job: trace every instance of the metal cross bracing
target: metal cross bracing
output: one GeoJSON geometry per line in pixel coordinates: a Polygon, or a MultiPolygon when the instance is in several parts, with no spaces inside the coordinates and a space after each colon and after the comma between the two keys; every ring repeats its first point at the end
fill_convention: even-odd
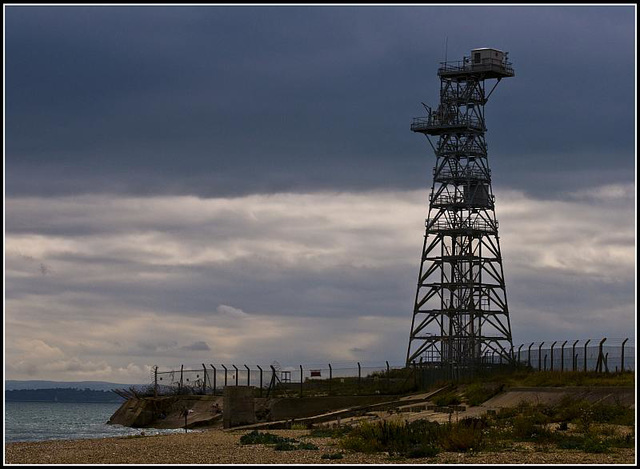
{"type": "Polygon", "coordinates": [[[420,362],[445,366],[451,365],[469,367],[482,365],[488,356],[498,354],[508,361],[512,360],[512,338],[495,209],[495,200],[491,185],[491,172],[488,165],[484,106],[499,81],[514,74],[505,54],[493,49],[476,49],[460,63],[443,63],[438,72],[440,79],[440,103],[435,110],[424,104],[428,116],[413,119],[411,130],[426,136],[436,156],[429,207],[407,354],[406,364],[420,362]],[[495,53],[500,59],[472,62],[475,51],[495,53]],[[498,79],[488,94],[484,82],[489,79],[498,79]],[[429,136],[439,136],[435,146],[429,136]]]}

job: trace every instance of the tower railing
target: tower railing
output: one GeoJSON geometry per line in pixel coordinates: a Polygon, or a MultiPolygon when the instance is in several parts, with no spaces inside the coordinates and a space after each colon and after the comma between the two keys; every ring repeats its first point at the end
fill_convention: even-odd
{"type": "Polygon", "coordinates": [[[417,117],[413,119],[411,126],[411,130],[415,132],[445,131],[457,128],[463,128],[480,132],[485,130],[484,126],[481,120],[476,117],[467,115],[450,117],[446,116],[441,116],[435,113],[433,113],[425,117],[417,117]]]}
{"type": "Polygon", "coordinates": [[[489,179],[490,171],[488,168],[486,171],[476,168],[467,168],[453,169],[447,167],[441,168],[438,172],[437,168],[433,168],[433,175],[440,179],[448,178],[446,179],[467,179],[480,180],[489,179]]]}
{"type": "Polygon", "coordinates": [[[476,199],[468,195],[460,194],[453,195],[447,194],[442,194],[436,197],[430,197],[432,207],[439,207],[458,206],[463,207],[467,205],[473,207],[477,206],[482,207],[489,207],[493,206],[495,198],[493,195],[487,197],[483,199],[476,199]]]}
{"type": "Polygon", "coordinates": [[[492,222],[482,219],[458,221],[456,222],[444,219],[428,219],[425,220],[426,229],[430,231],[449,231],[458,230],[463,231],[468,230],[488,232],[495,232],[498,228],[498,221],[492,222]]]}
{"type": "Polygon", "coordinates": [[[503,59],[486,58],[482,59],[480,63],[473,63],[470,57],[464,57],[462,61],[441,62],[437,73],[440,75],[454,74],[464,72],[498,72],[503,73],[507,76],[514,76],[515,74],[511,63],[503,59]]]}

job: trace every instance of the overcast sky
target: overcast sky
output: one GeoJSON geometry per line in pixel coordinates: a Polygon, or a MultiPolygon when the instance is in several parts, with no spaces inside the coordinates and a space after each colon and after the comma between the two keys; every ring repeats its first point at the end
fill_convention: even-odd
{"type": "Polygon", "coordinates": [[[284,364],[342,362],[402,363],[406,353],[434,156],[425,138],[408,130],[411,119],[439,101],[438,62],[461,59],[477,46],[507,50],[517,75],[500,83],[486,107],[487,135],[514,343],[603,337],[635,339],[635,206],[636,184],[635,6],[499,7],[211,7],[5,7],[5,378],[146,382],[150,366],[173,367],[199,363],[284,364]]]}

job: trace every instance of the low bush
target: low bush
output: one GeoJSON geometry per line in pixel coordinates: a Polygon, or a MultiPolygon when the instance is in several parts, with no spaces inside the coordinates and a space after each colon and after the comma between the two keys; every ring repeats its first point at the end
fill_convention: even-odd
{"type": "Polygon", "coordinates": [[[434,397],[433,401],[435,405],[439,406],[460,405],[461,401],[458,395],[454,391],[449,393],[444,394],[434,397]]]}
{"type": "Polygon", "coordinates": [[[298,441],[294,439],[280,436],[266,432],[261,434],[258,430],[254,430],[247,434],[243,435],[240,439],[240,444],[244,445],[257,444],[270,444],[293,443],[297,443],[298,441]]]}
{"type": "Polygon", "coordinates": [[[437,442],[441,426],[437,423],[424,420],[420,420],[406,424],[392,421],[365,422],[356,428],[340,442],[343,448],[361,452],[374,452],[387,451],[391,455],[406,456],[413,451],[422,451],[427,453],[431,450],[425,446],[437,442]]]}
{"type": "Polygon", "coordinates": [[[434,457],[441,451],[438,447],[432,444],[423,444],[416,446],[409,450],[405,455],[408,458],[427,458],[434,457]]]}
{"type": "Polygon", "coordinates": [[[318,450],[319,448],[315,444],[306,442],[303,442],[299,444],[297,449],[306,450],[318,450]]]}
{"type": "Polygon", "coordinates": [[[275,445],[274,449],[277,451],[287,451],[294,450],[298,449],[295,445],[290,442],[280,442],[275,445]]]}
{"type": "Polygon", "coordinates": [[[542,440],[551,438],[551,433],[544,425],[541,421],[534,416],[524,415],[518,415],[512,419],[512,434],[513,438],[521,440],[530,441],[542,440]]]}
{"type": "Polygon", "coordinates": [[[602,403],[596,403],[590,407],[591,413],[592,411],[594,421],[600,423],[608,423],[622,425],[633,426],[635,422],[635,414],[632,408],[616,403],[612,404],[602,403]]]}
{"type": "Polygon", "coordinates": [[[585,437],[582,449],[586,452],[591,453],[606,453],[610,451],[610,446],[608,440],[596,436],[590,435],[585,437]]]}
{"type": "Polygon", "coordinates": [[[556,446],[560,449],[573,449],[582,450],[584,443],[584,436],[579,436],[574,435],[572,436],[564,436],[556,441],[556,446]]]}
{"type": "Polygon", "coordinates": [[[584,412],[589,406],[589,402],[583,399],[577,399],[572,396],[564,396],[554,408],[555,412],[555,418],[561,421],[565,421],[569,422],[574,421],[578,421],[584,412]]]}
{"type": "Polygon", "coordinates": [[[468,417],[461,419],[458,423],[459,426],[466,427],[471,427],[477,429],[484,429],[489,427],[489,423],[486,417],[483,416],[478,418],[474,417],[468,417]]]}
{"type": "Polygon", "coordinates": [[[326,453],[321,456],[321,459],[327,459],[332,460],[339,459],[343,459],[343,454],[341,453],[326,453]]]}
{"type": "Polygon", "coordinates": [[[461,452],[465,452],[473,450],[478,450],[482,449],[484,442],[484,436],[481,427],[468,426],[456,424],[446,426],[448,427],[443,434],[441,440],[441,445],[445,451],[461,452]]]}
{"type": "Polygon", "coordinates": [[[433,457],[441,450],[463,452],[474,450],[480,450],[484,445],[484,430],[489,425],[486,419],[467,418],[457,423],[441,425],[435,422],[420,420],[409,423],[403,423],[383,421],[374,423],[366,422],[357,427],[340,442],[341,446],[346,449],[368,453],[386,451],[391,456],[400,456],[410,458],[433,457]]]}
{"type": "Polygon", "coordinates": [[[635,448],[635,439],[633,433],[628,434],[623,436],[617,436],[608,440],[609,446],[617,448],[635,448]]]}
{"type": "Polygon", "coordinates": [[[365,453],[373,453],[383,451],[384,449],[383,445],[379,441],[375,439],[366,439],[359,435],[348,435],[340,441],[340,446],[345,449],[365,453]]]}
{"type": "Polygon", "coordinates": [[[577,423],[583,432],[588,432],[592,424],[597,423],[607,423],[621,425],[634,426],[635,418],[634,410],[617,402],[612,404],[601,402],[593,404],[585,399],[579,398],[572,396],[564,396],[559,403],[549,409],[547,413],[551,420],[577,423]]]}

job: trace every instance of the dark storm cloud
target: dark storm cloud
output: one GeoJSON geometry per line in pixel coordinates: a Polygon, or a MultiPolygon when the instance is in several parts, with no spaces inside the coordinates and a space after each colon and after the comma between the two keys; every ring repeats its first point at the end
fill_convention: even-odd
{"type": "Polygon", "coordinates": [[[433,157],[425,139],[408,131],[410,118],[421,113],[420,101],[437,103],[438,83],[436,72],[448,36],[448,57],[456,60],[477,46],[491,46],[509,50],[517,76],[500,84],[487,109],[489,144],[495,183],[542,194],[598,184],[633,181],[634,148],[634,9],[630,7],[51,7],[7,7],[6,12],[6,193],[13,195],[98,193],[227,195],[332,189],[421,188],[429,184],[433,157]]]}

